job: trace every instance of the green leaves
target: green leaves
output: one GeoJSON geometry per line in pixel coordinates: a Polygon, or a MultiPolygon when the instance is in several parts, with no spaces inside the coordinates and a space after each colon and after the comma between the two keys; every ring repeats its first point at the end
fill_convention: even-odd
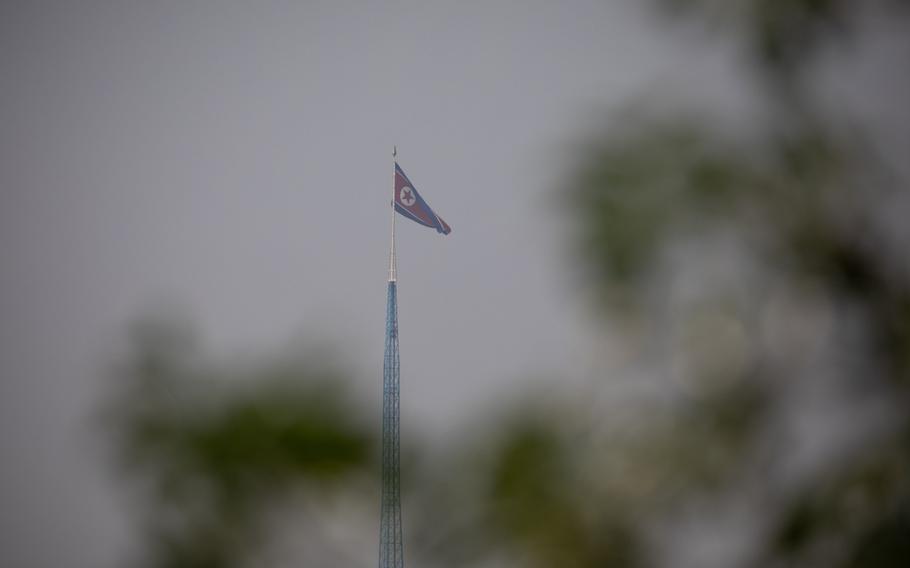
{"type": "Polygon", "coordinates": [[[115,394],[106,404],[103,423],[114,440],[117,460],[136,484],[150,542],[148,550],[150,566],[216,568],[241,565],[258,546],[263,519],[276,504],[302,492],[319,494],[343,486],[352,476],[373,470],[375,460],[375,437],[359,417],[362,413],[343,389],[345,377],[318,360],[273,364],[239,374],[221,371],[217,366],[200,362],[188,333],[166,325],[143,324],[130,359],[120,370],[115,394]]]}

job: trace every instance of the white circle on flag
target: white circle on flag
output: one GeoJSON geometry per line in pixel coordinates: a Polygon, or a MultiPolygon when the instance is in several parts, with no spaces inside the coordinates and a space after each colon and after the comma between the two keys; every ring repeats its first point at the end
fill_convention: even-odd
{"type": "Polygon", "coordinates": [[[399,198],[402,204],[409,207],[415,203],[416,199],[412,188],[408,186],[403,186],[400,191],[399,198]]]}

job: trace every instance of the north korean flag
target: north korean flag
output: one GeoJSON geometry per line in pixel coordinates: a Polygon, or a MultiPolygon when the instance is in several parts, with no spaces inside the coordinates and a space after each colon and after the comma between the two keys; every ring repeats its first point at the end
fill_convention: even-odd
{"type": "Polygon", "coordinates": [[[418,193],[396,161],[395,166],[395,198],[394,205],[397,212],[410,219],[425,226],[434,228],[440,233],[446,235],[451,232],[451,228],[437,215],[433,211],[418,193]]]}

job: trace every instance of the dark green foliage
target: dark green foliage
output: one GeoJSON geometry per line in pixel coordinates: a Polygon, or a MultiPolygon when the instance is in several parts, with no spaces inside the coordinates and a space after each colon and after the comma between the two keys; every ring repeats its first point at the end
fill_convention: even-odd
{"type": "Polygon", "coordinates": [[[259,541],[259,522],[269,507],[302,491],[321,492],[374,465],[374,442],[342,388],[343,377],[321,365],[305,362],[282,364],[234,376],[198,365],[188,333],[167,325],[143,324],[139,328],[132,358],[118,375],[117,394],[107,402],[103,422],[117,441],[118,461],[139,483],[150,540],[148,546],[152,566],[213,568],[241,565],[259,541]]]}
{"type": "MultiPolygon", "coordinates": [[[[835,1],[787,2],[752,0],[721,8],[710,2],[671,2],[695,13],[717,11],[746,28],[743,39],[759,65],[759,77],[771,82],[769,107],[777,109],[776,119],[742,137],[718,127],[707,117],[680,119],[635,118],[591,141],[573,182],[581,263],[588,268],[597,302],[607,307],[608,317],[627,314],[630,308],[650,321],[685,329],[698,307],[655,300],[655,290],[668,291],[657,278],[680,271],[667,263],[667,254],[682,244],[730,238],[754,273],[752,281],[704,281],[697,301],[740,323],[748,357],[733,376],[714,376],[713,363],[722,353],[696,358],[685,374],[694,377],[690,397],[649,415],[624,442],[613,441],[602,451],[634,456],[632,469],[651,488],[644,501],[636,500],[637,511],[661,511],[659,504],[744,498],[746,490],[767,495],[764,508],[755,511],[755,522],[771,527],[771,538],[748,566],[896,566],[906,562],[910,446],[905,442],[910,426],[910,334],[910,284],[902,267],[907,265],[882,240],[881,199],[889,191],[907,192],[904,181],[893,176],[859,135],[846,140],[836,118],[820,114],[803,83],[809,58],[818,45],[841,38],[841,26],[860,9],[851,3],[835,1]],[[842,379],[858,397],[898,401],[888,413],[889,426],[878,431],[862,448],[843,448],[840,460],[820,466],[794,487],[783,489],[789,482],[754,480],[756,465],[791,459],[778,422],[792,412],[800,382],[813,381],[817,397],[842,390],[842,379]],[[762,321],[767,315],[768,288],[824,304],[829,321],[850,322],[859,313],[863,324],[852,323],[851,335],[817,329],[841,346],[824,354],[846,362],[845,378],[825,377],[806,370],[798,356],[782,364],[762,321]],[[869,180],[887,180],[892,187],[884,191],[868,185],[869,180]]],[[[724,345],[715,325],[714,336],[694,348],[711,354],[710,342],[724,345]]],[[[657,325],[646,328],[658,342],[657,325]]]]}
{"type": "Polygon", "coordinates": [[[698,230],[709,224],[726,221],[738,206],[758,190],[759,182],[735,150],[722,141],[718,144],[699,129],[695,120],[643,128],[639,124],[630,125],[617,136],[593,143],[593,148],[580,165],[573,185],[576,189],[575,212],[579,218],[579,241],[592,277],[610,297],[603,298],[611,303],[633,300],[655,259],[655,254],[669,241],[681,232],[698,230]]]}

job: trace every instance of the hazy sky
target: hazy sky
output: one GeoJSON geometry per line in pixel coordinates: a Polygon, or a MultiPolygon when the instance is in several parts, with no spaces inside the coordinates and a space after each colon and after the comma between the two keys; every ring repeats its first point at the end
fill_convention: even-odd
{"type": "Polygon", "coordinates": [[[629,2],[350,3],[346,2],[46,2],[6,0],[0,6],[0,316],[0,567],[113,566],[128,541],[123,509],[87,423],[111,358],[119,352],[126,323],[163,306],[180,309],[199,329],[215,354],[262,353],[283,349],[300,337],[331,337],[356,376],[363,397],[376,396],[381,379],[392,144],[398,144],[401,165],[429,203],[454,229],[448,238],[399,218],[400,317],[404,416],[428,432],[444,432],[486,399],[531,379],[585,375],[584,304],[573,292],[559,221],[559,180],[571,142],[590,120],[667,76],[679,76],[682,60],[690,83],[712,77],[718,66],[660,39],[663,30],[629,2]]]}

